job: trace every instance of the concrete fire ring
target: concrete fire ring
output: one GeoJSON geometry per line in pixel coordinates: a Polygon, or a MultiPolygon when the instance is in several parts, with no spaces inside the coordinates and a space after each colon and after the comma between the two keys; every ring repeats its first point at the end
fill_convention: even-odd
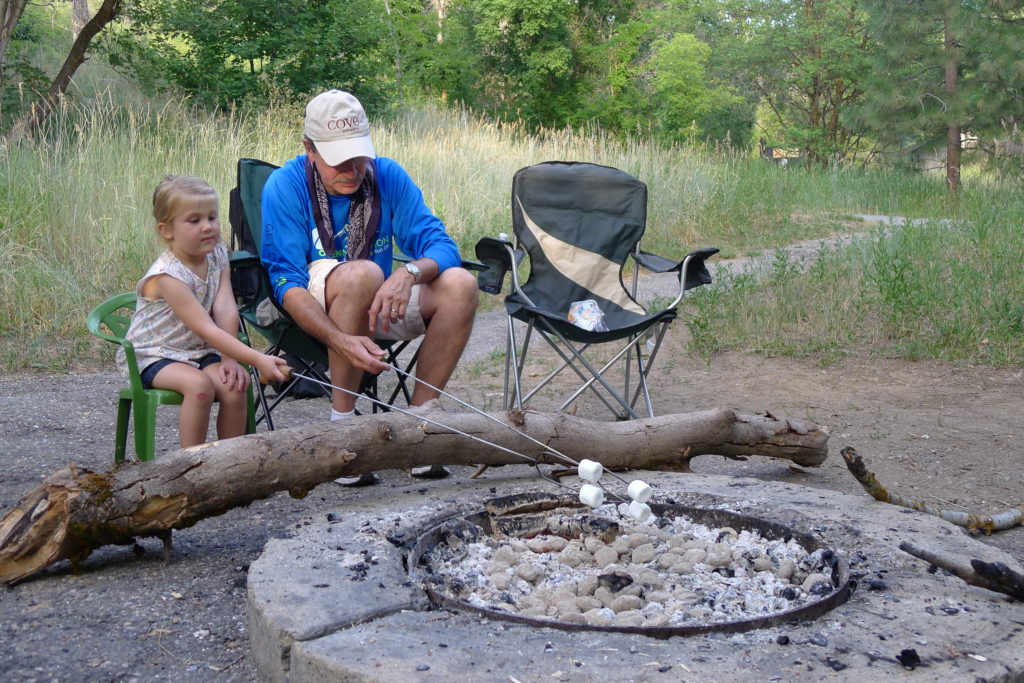
{"type": "Polygon", "coordinates": [[[539,628],[434,608],[422,588],[408,577],[402,555],[420,534],[447,518],[481,509],[489,499],[517,493],[554,492],[555,486],[539,480],[505,478],[493,469],[483,480],[446,480],[428,487],[412,486],[376,496],[371,489],[356,503],[314,515],[289,538],[271,540],[248,573],[250,643],[262,678],[272,681],[669,681],[682,680],[781,681],[803,680],[1024,681],[1024,603],[967,583],[897,549],[904,540],[944,555],[1002,562],[1021,572],[1019,564],[1005,552],[975,540],[960,529],[937,518],[854,495],[744,478],[640,472],[630,473],[653,485],[656,497],[698,507],[718,507],[773,521],[814,536],[843,555],[860,584],[849,600],[816,620],[735,634],[717,633],[660,640],[641,635],[539,628]],[[905,651],[914,650],[921,663],[910,670],[898,658],[905,651]]]}

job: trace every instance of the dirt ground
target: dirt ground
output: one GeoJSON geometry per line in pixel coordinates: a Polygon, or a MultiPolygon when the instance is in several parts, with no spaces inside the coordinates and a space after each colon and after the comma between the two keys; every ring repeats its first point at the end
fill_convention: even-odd
{"type": "MultiPolygon", "coordinates": [[[[707,455],[694,460],[695,475],[710,472],[782,481],[864,495],[838,458],[839,447],[854,445],[886,486],[939,507],[994,513],[1024,502],[1024,371],[996,370],[885,360],[859,354],[825,369],[809,361],[731,353],[716,357],[710,366],[687,355],[676,337],[654,379],[657,413],[681,413],[725,404],[746,413],[766,410],[827,425],[831,432],[829,458],[821,468],[804,470],[777,460],[755,457],[741,463],[707,455]]],[[[303,523],[360,496],[380,495],[390,488],[431,486],[399,472],[386,472],[381,486],[353,490],[326,483],[299,501],[280,494],[175,533],[176,552],[169,566],[161,563],[158,540],[143,539],[139,548],[115,547],[98,550],[74,574],[65,562],[12,588],[0,589],[0,677],[4,681],[256,680],[246,633],[246,570],[269,538],[286,536],[303,523]]],[[[121,380],[113,371],[94,374],[22,376],[0,380],[0,514],[10,508],[47,473],[71,460],[86,468],[105,471],[111,464],[115,396],[121,380]]],[[[451,386],[474,405],[494,407],[498,401],[500,374],[491,355],[461,367],[451,386]]],[[[323,419],[327,402],[307,399],[284,407],[279,425],[293,425],[323,419]]],[[[1024,561],[1024,526],[984,539],[1024,561]]],[[[174,447],[173,409],[162,409],[161,449],[174,447]]],[[[576,414],[607,419],[588,402],[576,414]]],[[[532,469],[503,468],[500,479],[514,472],[530,478],[532,469]]],[[[466,478],[473,470],[460,466],[453,475],[466,478]]],[[[534,408],[551,409],[544,399],[537,399],[534,408]]]]}

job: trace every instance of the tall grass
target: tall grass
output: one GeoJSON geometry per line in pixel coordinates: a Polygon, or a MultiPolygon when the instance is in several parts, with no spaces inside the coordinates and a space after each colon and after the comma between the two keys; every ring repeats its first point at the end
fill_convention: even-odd
{"type": "Polygon", "coordinates": [[[993,187],[965,199],[953,221],[923,221],[901,229],[873,231],[844,248],[824,248],[820,258],[807,270],[799,267],[782,251],[759,272],[719,273],[720,286],[695,291],[693,316],[689,319],[690,347],[710,360],[718,350],[733,349],[810,357],[826,365],[857,347],[885,356],[1006,367],[1024,367],[1024,274],[1020,265],[1024,247],[1024,191],[1013,187],[993,187]]]}
{"type": "MultiPolygon", "coordinates": [[[[110,294],[131,289],[159,251],[149,207],[152,190],[165,173],[189,173],[205,178],[220,190],[225,237],[228,191],[233,185],[237,158],[254,157],[280,163],[300,152],[302,106],[277,103],[264,111],[216,115],[195,110],[186,102],[127,101],[108,92],[77,106],[67,105],[49,120],[34,139],[0,146],[0,366],[7,371],[37,366],[56,371],[79,366],[97,358],[83,325],[86,313],[110,294]]],[[[894,173],[778,168],[730,151],[711,148],[663,148],[644,140],[612,141],[593,131],[549,131],[532,135],[516,125],[489,123],[465,111],[422,108],[373,127],[377,153],[397,159],[410,171],[467,256],[480,236],[509,231],[509,191],[513,174],[521,167],[544,160],[584,160],[618,167],[644,180],[649,185],[649,227],[646,248],[672,257],[697,246],[718,245],[728,257],[848,230],[844,216],[859,212],[930,216],[967,215],[963,230],[945,230],[943,239],[969,241],[907,248],[935,257],[964,252],[973,234],[973,249],[1013,249],[1020,258],[1019,237],[1007,233],[1007,210],[968,193],[961,208],[947,206],[940,181],[894,173]]],[[[853,309],[864,319],[859,323],[883,336],[897,332],[884,295],[872,291],[884,248],[863,246],[822,260],[810,276],[789,273],[761,289],[752,284],[717,290],[701,300],[693,338],[708,353],[737,343],[781,352],[804,337],[831,336],[815,344],[834,349],[853,342],[841,323],[853,309]],[[802,327],[757,327],[777,318],[804,320],[802,327]],[[752,344],[743,324],[759,329],[761,342],[752,344]],[[840,280],[832,300],[821,282],[840,280]],[[786,301],[802,303],[795,309],[774,309],[786,301]]],[[[1004,259],[972,259],[966,267],[995,262],[1003,270],[972,276],[975,285],[1013,293],[1021,278],[1004,259]],[[992,285],[1000,276],[1016,280],[1015,287],[992,285]]],[[[957,345],[968,341],[935,320],[935,335],[957,345]]],[[[1013,301],[992,296],[971,306],[1013,308],[1013,301]]],[[[1014,327],[1008,322],[1003,336],[989,334],[987,345],[999,344],[1014,327]]],[[[923,232],[907,238],[929,241],[941,231],[923,232]]],[[[930,270],[930,280],[911,283],[916,287],[944,281],[930,270]]],[[[963,307],[955,321],[969,321],[967,307],[963,307]]],[[[1018,195],[999,189],[1001,198],[1018,195]]],[[[957,270],[946,258],[948,273],[957,270]]]]}

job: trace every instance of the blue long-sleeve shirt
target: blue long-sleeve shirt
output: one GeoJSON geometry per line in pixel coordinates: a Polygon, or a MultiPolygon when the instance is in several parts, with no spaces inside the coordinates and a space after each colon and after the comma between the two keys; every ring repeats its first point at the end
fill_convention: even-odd
{"type": "MultiPolygon", "coordinates": [[[[262,227],[261,258],[268,271],[276,300],[283,302],[284,292],[293,287],[308,287],[307,265],[312,261],[328,257],[320,242],[305,174],[306,154],[296,157],[271,173],[262,191],[262,227]]],[[[392,271],[393,240],[403,254],[414,259],[429,258],[436,262],[440,271],[462,264],[456,244],[446,232],[443,224],[426,205],[421,191],[398,162],[378,156],[376,164],[382,215],[377,236],[370,250],[370,258],[388,275],[392,271]]],[[[331,216],[336,227],[333,250],[343,262],[347,244],[350,197],[328,194],[331,216]]]]}

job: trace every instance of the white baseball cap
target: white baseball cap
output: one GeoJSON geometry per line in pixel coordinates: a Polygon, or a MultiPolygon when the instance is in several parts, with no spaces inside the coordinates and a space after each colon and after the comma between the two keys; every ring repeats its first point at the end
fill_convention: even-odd
{"type": "Polygon", "coordinates": [[[371,141],[368,121],[364,110],[357,98],[347,92],[336,90],[329,90],[315,97],[307,104],[304,128],[304,135],[315,143],[316,150],[329,165],[336,166],[354,157],[377,158],[371,141]]]}

